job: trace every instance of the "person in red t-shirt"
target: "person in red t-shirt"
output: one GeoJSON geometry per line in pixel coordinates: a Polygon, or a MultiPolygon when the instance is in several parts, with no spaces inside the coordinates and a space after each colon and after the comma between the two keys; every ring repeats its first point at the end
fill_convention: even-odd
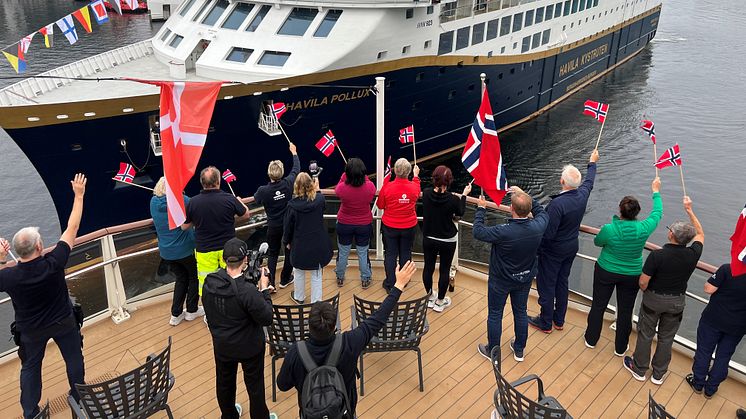
{"type": "Polygon", "coordinates": [[[419,168],[416,164],[413,169],[411,165],[405,158],[399,158],[394,165],[395,180],[391,181],[387,178],[379,194],[377,204],[378,208],[384,210],[382,218],[386,253],[385,258],[385,267],[386,277],[382,286],[388,291],[394,286],[395,276],[395,268],[398,255],[398,263],[401,268],[411,257],[411,251],[414,240],[417,222],[416,209],[416,203],[419,198],[420,190],[419,168]],[[407,180],[410,172],[414,173],[413,181],[407,180]]]}

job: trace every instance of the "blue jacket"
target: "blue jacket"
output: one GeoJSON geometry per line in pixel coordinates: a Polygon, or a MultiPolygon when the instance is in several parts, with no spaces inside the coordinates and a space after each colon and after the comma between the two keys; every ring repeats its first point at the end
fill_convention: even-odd
{"type": "Polygon", "coordinates": [[[475,239],[493,244],[492,245],[489,266],[489,280],[497,279],[522,283],[529,282],[537,275],[537,252],[549,219],[548,214],[535,198],[533,200],[532,209],[533,219],[508,219],[507,223],[490,227],[485,226],[484,219],[486,210],[482,208],[477,209],[474,222],[473,233],[475,239]]]}
{"type": "Polygon", "coordinates": [[[589,163],[586,178],[580,186],[576,189],[552,196],[552,200],[546,207],[549,219],[540,248],[540,253],[553,255],[564,256],[577,253],[578,248],[578,242],[579,228],[585,213],[589,196],[594,184],[596,172],[596,163],[589,163]]]}
{"type": "MultiPolygon", "coordinates": [[[[157,234],[159,250],[161,257],[166,260],[176,260],[184,258],[194,253],[195,247],[194,232],[193,228],[185,231],[178,227],[172,230],[169,229],[168,217],[166,200],[165,196],[158,197],[153,195],[150,204],[150,211],[157,234]]],[[[189,198],[184,196],[185,204],[189,202],[189,198]]]]}

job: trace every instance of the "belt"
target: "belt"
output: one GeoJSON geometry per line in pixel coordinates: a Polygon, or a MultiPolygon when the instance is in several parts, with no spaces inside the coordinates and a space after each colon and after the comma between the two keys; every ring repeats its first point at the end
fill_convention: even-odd
{"type": "Polygon", "coordinates": [[[670,293],[662,292],[654,290],[649,290],[652,292],[658,295],[665,296],[678,297],[683,296],[686,294],[684,293],[670,293]]]}

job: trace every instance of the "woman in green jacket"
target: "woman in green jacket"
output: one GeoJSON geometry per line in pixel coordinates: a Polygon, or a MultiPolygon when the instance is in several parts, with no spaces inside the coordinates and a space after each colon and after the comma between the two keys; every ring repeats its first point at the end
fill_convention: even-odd
{"type": "Polygon", "coordinates": [[[656,177],[652,183],[652,194],[653,208],[649,216],[643,220],[636,219],[641,209],[637,199],[631,196],[624,197],[619,204],[619,216],[614,216],[611,223],[604,225],[594,239],[594,244],[602,249],[594,268],[593,298],[592,306],[588,315],[588,323],[585,335],[585,343],[587,347],[594,348],[600,337],[603,321],[603,315],[615,288],[617,297],[617,312],[615,346],[615,355],[623,357],[628,348],[629,337],[632,327],[632,315],[636,297],[639,288],[638,281],[642,270],[643,262],[642,251],[649,236],[653,233],[662,217],[662,200],[660,194],[660,178],[656,177]]]}

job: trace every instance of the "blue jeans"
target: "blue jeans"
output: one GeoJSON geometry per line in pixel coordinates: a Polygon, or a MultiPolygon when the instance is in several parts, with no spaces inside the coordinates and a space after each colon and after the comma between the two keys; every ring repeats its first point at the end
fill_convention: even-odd
{"type": "Polygon", "coordinates": [[[301,301],[305,300],[305,283],[306,273],[310,272],[311,292],[311,303],[314,303],[322,299],[322,268],[319,268],[315,270],[303,270],[294,268],[293,272],[294,278],[294,295],[295,299],[301,301]]]}
{"type": "Polygon", "coordinates": [[[692,368],[694,379],[694,385],[699,388],[704,387],[705,393],[712,394],[717,391],[719,384],[727,378],[729,362],[737,347],[744,335],[733,335],[722,332],[700,319],[697,331],[697,347],[692,368]],[[710,361],[714,352],[715,358],[710,369],[710,361]]]}
{"type": "Polygon", "coordinates": [[[338,247],[338,253],[335,271],[337,278],[344,279],[348,262],[349,255],[353,242],[357,250],[359,261],[359,268],[362,280],[370,280],[372,275],[368,256],[368,252],[371,235],[372,226],[370,224],[366,225],[350,225],[337,223],[338,247]]]}
{"type": "Polygon", "coordinates": [[[514,348],[519,354],[525,348],[528,334],[527,301],[531,285],[531,282],[521,283],[510,280],[506,280],[490,276],[488,283],[488,316],[487,320],[488,342],[488,351],[491,351],[494,346],[499,346],[501,340],[503,311],[506,304],[507,297],[510,296],[511,303],[514,319],[514,327],[515,339],[514,348]]]}

